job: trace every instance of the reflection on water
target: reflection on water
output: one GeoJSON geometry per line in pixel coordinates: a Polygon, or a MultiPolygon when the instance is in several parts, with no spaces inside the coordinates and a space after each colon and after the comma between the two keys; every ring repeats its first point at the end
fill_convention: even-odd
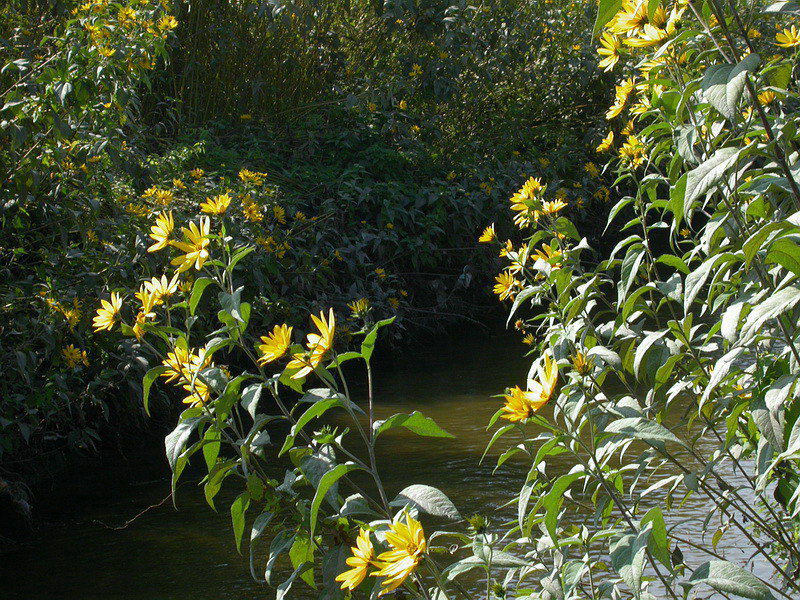
{"type": "MultiPolygon", "coordinates": [[[[204,502],[201,490],[190,483],[183,485],[178,495],[179,512],[168,503],[151,510],[123,530],[111,530],[98,523],[121,524],[148,506],[162,500],[169,491],[166,462],[164,478],[153,482],[123,485],[110,490],[94,490],[66,511],[66,518],[44,531],[41,539],[2,556],[0,583],[7,599],[102,600],[236,600],[273,597],[273,590],[251,579],[245,559],[236,553],[225,508],[217,515],[204,502]]],[[[503,335],[473,339],[450,338],[411,352],[390,364],[378,363],[376,370],[376,418],[384,418],[396,412],[423,411],[458,438],[454,440],[418,437],[406,432],[391,431],[379,442],[378,457],[390,496],[412,482],[437,486],[448,494],[465,516],[477,512],[491,516],[519,488],[527,471],[524,464],[511,461],[493,474],[494,457],[478,463],[489,437],[485,426],[501,401],[492,397],[508,385],[523,384],[529,365],[517,336],[503,335]]],[[[672,514],[678,518],[695,518],[681,527],[684,536],[699,542],[707,509],[700,499],[690,500],[672,514]]],[[[733,559],[743,556],[747,545],[728,535],[717,550],[733,559]]],[[[316,594],[299,584],[291,593],[292,599],[314,598],[316,594]]],[[[682,548],[686,557],[693,557],[689,548],[682,548]]],[[[555,467],[567,470],[572,466],[566,463],[555,467]]]]}

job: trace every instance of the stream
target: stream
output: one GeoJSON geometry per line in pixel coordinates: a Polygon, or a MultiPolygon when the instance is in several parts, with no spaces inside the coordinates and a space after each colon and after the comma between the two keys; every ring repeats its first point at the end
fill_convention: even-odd
{"type": "MultiPolygon", "coordinates": [[[[220,513],[214,513],[204,501],[202,490],[190,482],[179,487],[177,512],[168,501],[150,510],[123,528],[116,529],[149,506],[161,502],[169,492],[168,467],[164,458],[161,477],[148,481],[134,480],[100,489],[86,488],[78,499],[65,500],[58,518],[41,531],[38,537],[0,556],[0,587],[3,598],[25,600],[242,600],[274,597],[274,590],[251,579],[246,556],[240,556],[235,549],[226,502],[219,501],[220,513]]],[[[481,332],[464,337],[444,338],[413,349],[392,361],[379,361],[375,375],[376,418],[384,418],[396,412],[421,411],[455,435],[456,439],[424,438],[396,429],[382,437],[377,452],[389,497],[411,483],[431,484],[445,491],[465,517],[477,512],[491,517],[496,525],[502,519],[497,510],[520,488],[528,469],[523,462],[510,461],[495,472],[496,456],[512,442],[502,440],[481,465],[479,460],[491,435],[485,426],[502,401],[491,397],[516,384],[523,386],[530,362],[517,334],[502,332],[491,335],[481,332]]],[[[700,496],[691,498],[671,512],[673,518],[693,519],[682,526],[683,537],[700,540],[707,511],[700,496]]],[[[748,543],[730,531],[718,545],[718,551],[733,560],[742,559],[748,543]]],[[[292,599],[315,599],[315,592],[298,582],[289,594],[292,599]]],[[[688,564],[703,561],[688,548],[682,548],[688,564]]],[[[571,465],[566,463],[555,467],[567,471],[571,465]]]]}

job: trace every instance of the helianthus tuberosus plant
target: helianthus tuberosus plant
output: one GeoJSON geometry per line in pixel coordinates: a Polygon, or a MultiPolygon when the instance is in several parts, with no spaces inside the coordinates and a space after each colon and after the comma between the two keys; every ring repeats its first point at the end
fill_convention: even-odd
{"type": "MultiPolygon", "coordinates": [[[[200,204],[201,214],[182,220],[169,210],[156,214],[149,232],[149,254],[161,261],[162,274],[143,278],[138,291],[115,290],[99,302],[93,325],[99,336],[120,335],[132,339],[139,361],[151,365],[143,379],[145,409],[149,411],[152,387],[168,384],[185,407],[173,432],[166,437],[166,454],[173,473],[173,492],[191,458],[206,466],[202,484],[207,502],[215,509],[223,486],[235,492],[229,509],[238,549],[248,530],[252,575],[277,585],[276,562],[285,553],[292,566],[287,578],[277,586],[277,598],[289,598],[292,586],[301,580],[327,598],[342,598],[348,593],[383,595],[402,589],[415,598],[469,597],[455,577],[471,568],[524,563],[516,557],[488,550],[483,562],[453,563],[450,550],[435,539],[481,543],[484,532],[426,531],[421,520],[433,516],[463,523],[457,509],[439,489],[424,485],[410,485],[390,499],[382,483],[374,449],[386,432],[401,427],[420,436],[453,437],[421,412],[395,414],[383,420],[375,419],[371,360],[379,331],[394,321],[393,317],[371,324],[371,306],[364,298],[351,303],[352,316],[365,326],[342,337],[340,320],[332,307],[310,316],[311,326],[303,341],[290,324],[276,323],[267,331],[253,331],[254,318],[243,281],[244,264],[257,247],[238,243],[230,233],[231,219],[218,200],[200,204]],[[368,397],[360,402],[351,395],[345,372],[359,362],[366,371],[368,397]],[[361,341],[356,350],[343,351],[341,339],[361,341]],[[256,575],[256,563],[266,563],[264,575],[256,575]]],[[[542,396],[552,393],[555,364],[549,364],[542,379],[542,396]]]]}
{"type": "Polygon", "coordinates": [[[500,244],[510,266],[498,278],[495,293],[512,304],[511,314],[537,347],[528,385],[511,389],[493,424],[510,421],[496,430],[490,444],[517,434],[498,462],[524,458],[530,467],[515,503],[518,517],[505,549],[527,557],[528,565],[505,582],[504,597],[547,598],[685,598],[690,597],[797,598],[800,594],[800,403],[797,399],[800,373],[800,149],[796,124],[798,113],[796,8],[786,3],[652,2],[601,0],[598,11],[599,67],[619,78],[607,115],[611,127],[598,137],[598,154],[613,152],[604,169],[617,174],[616,189],[623,196],[611,211],[606,229],[620,239],[609,256],[598,256],[568,218],[569,206],[557,212],[546,183],[531,177],[509,203],[524,242],[500,244]],[[706,519],[686,519],[679,508],[687,501],[703,505],[706,519]]]}

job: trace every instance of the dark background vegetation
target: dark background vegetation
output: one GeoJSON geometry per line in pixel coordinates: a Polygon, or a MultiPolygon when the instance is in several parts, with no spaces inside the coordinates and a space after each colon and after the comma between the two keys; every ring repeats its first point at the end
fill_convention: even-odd
{"type": "MultiPolygon", "coordinates": [[[[134,357],[134,340],[92,334],[90,321],[99,297],[151,267],[145,233],[160,207],[142,195],[153,186],[171,190],[175,178],[189,184],[193,168],[205,171],[194,188],[176,193],[175,210],[190,214],[206,195],[233,185],[242,167],[267,174],[257,199],[267,216],[263,223],[243,223],[237,234],[259,247],[250,276],[261,294],[252,301],[264,328],[278,319],[304,325],[309,311],[332,305],[346,319],[347,303],[364,296],[372,302],[375,317],[398,314],[395,344],[454,323],[476,328],[495,304],[487,292],[498,265],[495,251],[476,243],[481,230],[507,211],[507,199],[528,176],[542,176],[566,189],[572,217],[592,240],[598,236],[607,212],[602,180],[583,169],[601,133],[598,114],[610,87],[598,71],[590,34],[593,6],[561,0],[490,0],[474,6],[466,2],[219,0],[123,3],[7,0],[0,9],[0,369],[0,481],[6,498],[27,511],[28,485],[78,456],[140,445],[149,426],[140,407],[142,366],[134,357]],[[162,35],[119,22],[119,10],[125,6],[160,16],[167,9],[180,25],[162,35]],[[86,351],[88,364],[69,366],[61,352],[68,344],[86,351]],[[258,242],[267,236],[286,242],[280,251],[258,242]],[[86,23],[99,23],[110,32],[94,38],[86,23]],[[286,224],[268,217],[274,206],[285,209],[286,224]],[[100,45],[115,50],[111,57],[97,53],[100,45]]],[[[499,227],[501,241],[514,234],[499,227]]],[[[175,399],[163,398],[164,412],[175,399]]]]}

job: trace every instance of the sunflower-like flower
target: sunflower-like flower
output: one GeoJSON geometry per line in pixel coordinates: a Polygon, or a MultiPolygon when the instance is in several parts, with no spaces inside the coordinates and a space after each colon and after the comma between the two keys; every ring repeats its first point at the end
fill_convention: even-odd
{"type": "Polygon", "coordinates": [[[542,203],[541,213],[544,215],[551,215],[556,213],[562,210],[568,206],[567,202],[558,199],[551,201],[546,201],[542,203]]]}
{"type": "Polygon", "coordinates": [[[644,145],[640,139],[637,136],[631,135],[622,146],[619,151],[619,156],[623,164],[631,168],[635,168],[640,166],[643,164],[646,157],[646,150],[644,145]]]}
{"type": "Polygon", "coordinates": [[[547,244],[543,244],[542,247],[534,252],[534,256],[550,264],[553,269],[557,269],[561,267],[562,264],[560,260],[562,257],[563,252],[547,244]]]}
{"type": "Polygon", "coordinates": [[[421,523],[412,517],[408,513],[404,513],[405,521],[399,514],[389,526],[389,530],[386,534],[386,540],[392,549],[380,554],[375,561],[375,566],[379,569],[370,575],[384,578],[381,582],[382,589],[379,595],[388,593],[398,588],[412,572],[413,573],[423,558],[427,549],[427,544],[421,523]]]}
{"type": "Polygon", "coordinates": [[[275,325],[272,332],[267,336],[261,336],[261,344],[257,347],[261,355],[257,362],[262,365],[277,360],[283,356],[286,352],[291,343],[291,339],[292,327],[285,324],[280,325],[275,325]]]}
{"type": "Polygon", "coordinates": [[[622,42],[618,36],[609,32],[604,32],[600,40],[601,47],[596,51],[604,58],[598,63],[598,67],[606,72],[611,71],[620,59],[620,50],[622,46],[622,42]]]}
{"type": "Polygon", "coordinates": [[[190,223],[188,228],[182,228],[185,240],[184,242],[173,242],[173,245],[184,253],[184,254],[174,258],[170,263],[178,266],[178,272],[183,272],[193,267],[199,271],[210,255],[208,248],[209,244],[210,220],[206,217],[200,219],[199,225],[194,223],[190,223]]]}
{"type": "Polygon", "coordinates": [[[494,293],[498,295],[500,300],[504,300],[508,298],[513,298],[517,290],[520,286],[520,282],[516,279],[511,271],[504,271],[495,278],[496,283],[493,289],[494,293]]]}
{"type": "Polygon", "coordinates": [[[501,417],[513,422],[517,422],[525,420],[544,406],[554,393],[558,377],[558,366],[548,352],[543,356],[543,361],[537,367],[538,379],[529,381],[529,391],[523,391],[517,386],[509,390],[509,394],[504,394],[505,404],[502,410],[506,412],[501,417]]]}
{"type": "Polygon", "coordinates": [[[190,394],[182,401],[193,406],[207,403],[210,398],[210,390],[206,384],[197,377],[198,373],[204,369],[211,366],[210,358],[201,359],[200,353],[177,346],[173,351],[168,353],[162,364],[167,368],[161,376],[165,377],[167,382],[178,381],[183,389],[190,394]]]}
{"type": "Polygon", "coordinates": [[[356,541],[356,545],[352,547],[352,555],[346,559],[346,564],[352,568],[336,576],[335,580],[341,582],[341,589],[345,589],[354,590],[357,586],[361,584],[367,575],[368,569],[374,558],[374,549],[370,537],[369,531],[361,528],[356,541]]]}
{"type": "Polygon", "coordinates": [[[365,316],[371,307],[369,299],[363,297],[347,304],[347,306],[351,309],[353,317],[358,318],[365,316]]]}
{"type": "Polygon", "coordinates": [[[610,120],[618,116],[623,111],[631,93],[634,90],[635,82],[633,78],[628,78],[615,87],[615,102],[608,110],[606,114],[606,119],[610,120]]]}
{"type": "Polygon", "coordinates": [[[545,402],[541,400],[540,395],[534,391],[523,391],[518,385],[510,389],[508,393],[504,394],[505,404],[502,409],[504,413],[501,417],[512,422],[519,422],[528,419],[532,413],[537,411],[545,402]]]}
{"type": "Polygon", "coordinates": [[[644,25],[642,32],[638,36],[625,38],[623,44],[636,48],[645,48],[659,45],[665,41],[670,36],[670,32],[665,29],[658,28],[649,23],[644,25]]]}
{"type": "Polygon", "coordinates": [[[327,321],[323,311],[318,317],[312,314],[311,318],[319,330],[319,334],[310,332],[307,336],[307,352],[294,355],[286,367],[291,369],[296,368],[300,369],[291,377],[294,379],[299,379],[309,374],[320,364],[325,355],[332,347],[335,328],[335,320],[333,309],[330,309],[327,321]]]}
{"type": "Polygon", "coordinates": [[[112,291],[110,300],[101,300],[101,308],[98,309],[96,315],[93,319],[93,326],[96,331],[108,330],[109,332],[113,327],[116,319],[120,312],[122,305],[122,301],[118,293],[112,291]]]}
{"type": "Polygon", "coordinates": [[[488,243],[493,241],[497,238],[494,224],[493,224],[486,228],[485,228],[478,240],[479,243],[488,243]]]}
{"type": "Polygon", "coordinates": [[[213,198],[206,198],[205,202],[200,203],[199,207],[202,212],[213,215],[221,215],[225,213],[230,205],[231,201],[231,196],[227,192],[216,196],[213,198]]]}
{"type": "Polygon", "coordinates": [[[174,220],[171,210],[169,213],[163,212],[157,216],[155,225],[151,226],[151,233],[148,235],[156,242],[148,248],[148,252],[154,252],[164,248],[170,243],[170,236],[174,229],[174,220]]]}
{"type": "Polygon", "coordinates": [[[510,199],[511,209],[518,213],[514,218],[515,224],[519,227],[524,227],[529,224],[533,215],[534,206],[541,198],[546,188],[538,178],[530,177],[523,185],[510,199]]]}
{"type": "Polygon", "coordinates": [[[596,152],[603,152],[607,151],[612,147],[614,139],[614,131],[609,131],[605,137],[604,137],[596,148],[596,152]]]}
{"type": "Polygon", "coordinates": [[[167,279],[166,275],[162,275],[161,278],[153,277],[149,280],[144,282],[145,289],[160,301],[168,298],[174,294],[178,289],[178,274],[176,273],[171,280],[167,279]]]}
{"type": "Polygon", "coordinates": [[[776,41],[778,46],[784,48],[792,48],[800,45],[800,31],[796,26],[792,25],[792,26],[776,34],[776,41]]]}
{"type": "Polygon", "coordinates": [[[62,355],[69,369],[74,369],[78,364],[82,363],[87,367],[89,364],[86,351],[75,347],[72,343],[62,349],[62,355]]]}

